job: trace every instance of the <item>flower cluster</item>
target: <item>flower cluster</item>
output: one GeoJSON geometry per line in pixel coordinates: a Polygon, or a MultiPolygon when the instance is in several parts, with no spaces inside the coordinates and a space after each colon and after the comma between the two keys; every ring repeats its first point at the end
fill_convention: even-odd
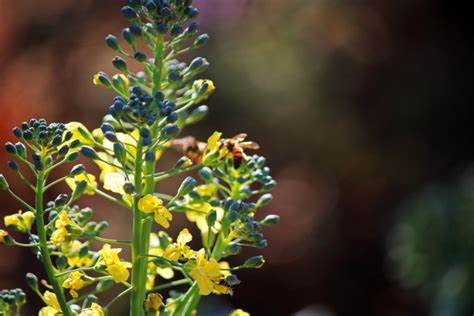
{"type": "Polygon", "coordinates": [[[21,309],[26,303],[26,296],[22,289],[17,288],[17,289],[8,290],[4,290],[0,291],[0,315],[9,315],[15,313],[20,316],[21,309]]]}
{"type": "MultiPolygon", "coordinates": [[[[199,13],[190,0],[128,0],[121,11],[130,24],[122,31],[123,43],[115,35],[107,35],[105,43],[118,54],[111,62],[118,72],[110,76],[102,71],[93,76],[93,83],[111,89],[116,95],[100,127],[90,130],[79,122],[49,124],[43,119],[26,122],[12,132],[20,141],[6,144],[5,149],[16,158],[8,164],[35,194],[34,204],[28,203],[13,191],[4,176],[0,174],[0,190],[8,193],[22,205],[22,209],[4,218],[5,228],[27,235],[28,243],[20,243],[6,230],[0,230],[0,244],[30,248],[44,266],[47,278],[40,283],[34,274],[27,274],[27,283],[46,305],[38,313],[42,316],[57,315],[102,316],[108,314],[116,301],[126,296],[130,296],[130,316],[159,315],[173,316],[194,314],[201,297],[213,294],[229,296],[240,282],[236,274],[241,269],[262,267],[265,261],[262,256],[253,256],[234,267],[223,259],[241,253],[246,246],[259,249],[268,246],[261,230],[278,222],[277,215],[259,216],[258,211],[272,200],[270,192],[276,185],[263,157],[248,152],[260,148],[242,133],[225,139],[220,132],[213,132],[205,143],[190,136],[177,138],[188,126],[205,118],[208,106],[200,104],[216,90],[211,80],[195,78],[210,66],[206,59],[197,56],[187,64],[176,58],[202,46],[209,40],[208,34],[198,34],[198,23],[193,20],[199,13]],[[107,238],[100,236],[109,223],[94,221],[92,209],[75,205],[75,201],[86,195],[102,198],[126,211],[131,217],[131,238],[107,238]],[[174,240],[165,232],[180,215],[197,226],[202,238],[192,238],[191,229],[184,228],[174,240]],[[81,164],[73,165],[69,172],[52,180],[52,171],[62,165],[75,161],[81,155],[95,163],[100,172],[96,174],[81,164]],[[164,186],[168,178],[187,175],[173,194],[157,192],[156,187],[164,186]],[[161,170],[158,162],[169,149],[182,154],[170,169],[161,170]],[[53,201],[45,202],[46,191],[63,182],[71,189],[70,193],[59,194],[53,201]],[[96,295],[116,286],[124,290],[107,304],[100,304],[96,295]],[[29,168],[35,180],[31,183],[20,168],[19,161],[29,168]],[[121,257],[123,247],[130,247],[131,258],[121,257]],[[191,176],[190,172],[196,172],[200,180],[191,176]]],[[[2,306],[13,306],[11,296],[6,295],[2,306]]],[[[240,309],[232,312],[233,316],[250,315],[240,309]]]]}

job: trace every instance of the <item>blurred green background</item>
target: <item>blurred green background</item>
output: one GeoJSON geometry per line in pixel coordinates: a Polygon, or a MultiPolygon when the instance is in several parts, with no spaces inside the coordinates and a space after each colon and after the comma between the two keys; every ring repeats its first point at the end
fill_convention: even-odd
{"type": "MultiPolygon", "coordinates": [[[[226,308],[238,306],[254,315],[471,315],[474,311],[474,214],[472,177],[467,171],[474,158],[472,113],[473,91],[469,79],[472,73],[471,29],[469,11],[458,4],[425,0],[397,1],[363,0],[194,0],[200,11],[201,30],[211,34],[211,42],[198,52],[212,63],[206,76],[214,81],[218,89],[208,103],[212,110],[204,122],[184,132],[203,138],[217,129],[229,136],[245,131],[260,145],[278,183],[274,200],[266,211],[281,215],[281,224],[265,233],[270,245],[263,252],[268,262],[262,270],[241,272],[242,284],[236,288],[234,297],[208,300],[203,315],[225,315],[226,308]]],[[[0,0],[0,143],[12,139],[11,127],[31,117],[44,117],[50,121],[82,121],[91,129],[98,126],[113,97],[110,92],[92,85],[92,75],[99,70],[112,71],[113,53],[102,41],[109,32],[119,35],[126,22],[120,15],[120,0],[52,0],[46,1],[0,0]]],[[[27,271],[41,272],[41,268],[28,251],[0,247],[0,288],[25,287],[23,277],[27,271]]],[[[111,237],[128,231],[128,214],[94,198],[81,203],[93,203],[97,219],[108,219],[111,225],[107,232],[111,237]]],[[[14,213],[19,206],[1,193],[1,214],[14,213]]],[[[6,151],[0,153],[1,170],[19,189],[6,167],[6,151]]],[[[52,198],[67,188],[59,186],[52,198]]]]}

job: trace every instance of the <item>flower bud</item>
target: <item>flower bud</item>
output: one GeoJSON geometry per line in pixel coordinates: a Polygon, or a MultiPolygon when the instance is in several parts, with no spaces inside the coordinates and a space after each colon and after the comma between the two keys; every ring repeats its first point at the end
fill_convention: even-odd
{"type": "Polygon", "coordinates": [[[129,27],[130,31],[133,35],[133,36],[137,37],[137,38],[142,36],[142,30],[140,26],[134,23],[132,23],[129,27]]]}
{"type": "Polygon", "coordinates": [[[237,255],[242,251],[242,247],[237,243],[233,243],[226,247],[224,251],[226,254],[233,255],[237,255]]]}
{"type": "Polygon", "coordinates": [[[265,194],[263,194],[258,200],[256,204],[256,207],[262,207],[270,203],[273,198],[273,196],[269,193],[265,194]]]}
{"type": "Polygon", "coordinates": [[[127,77],[125,75],[121,74],[117,74],[112,77],[112,85],[117,89],[123,93],[126,94],[128,94],[128,89],[129,81],[127,77]]]}
{"type": "Polygon", "coordinates": [[[37,292],[38,290],[38,280],[37,276],[32,273],[27,273],[26,276],[26,281],[27,283],[33,291],[37,292]]]}
{"type": "Polygon", "coordinates": [[[12,160],[11,161],[7,161],[9,162],[7,163],[10,168],[11,169],[16,172],[17,172],[21,171],[19,169],[19,167],[16,161],[12,160]]]}
{"type": "Polygon", "coordinates": [[[26,147],[21,142],[17,142],[15,145],[15,148],[18,155],[23,158],[26,158],[26,147]]]}
{"type": "Polygon", "coordinates": [[[76,176],[84,172],[85,168],[84,165],[80,164],[74,166],[69,173],[69,176],[72,177],[76,176]]]}
{"type": "Polygon", "coordinates": [[[106,73],[102,72],[99,72],[93,76],[93,81],[94,85],[102,85],[106,87],[110,87],[111,85],[111,84],[110,80],[106,73]]]}
{"type": "Polygon", "coordinates": [[[79,156],[80,155],[79,152],[74,152],[70,153],[66,158],[67,163],[68,162],[72,162],[76,160],[79,156]]]}
{"type": "Polygon", "coordinates": [[[217,212],[214,210],[212,210],[207,214],[206,219],[206,220],[208,227],[213,227],[217,219],[217,212]]]}
{"type": "Polygon", "coordinates": [[[195,40],[193,46],[197,48],[201,47],[206,44],[209,39],[209,35],[207,34],[200,34],[195,40]]]}
{"type": "Polygon", "coordinates": [[[12,129],[12,131],[14,135],[18,138],[21,138],[23,134],[20,128],[16,127],[12,129]]]}
{"type": "Polygon", "coordinates": [[[113,35],[109,34],[105,39],[106,45],[112,49],[116,51],[119,51],[120,49],[117,38],[113,35]]]}
{"type": "Polygon", "coordinates": [[[117,159],[123,166],[126,162],[126,150],[123,144],[116,142],[118,143],[114,143],[113,148],[116,160],[117,159]]]}
{"type": "MultiPolygon", "coordinates": [[[[69,148],[71,148],[67,145],[63,145],[58,151],[58,153],[57,151],[59,157],[63,157],[64,156],[69,152],[69,148]]],[[[74,140],[79,144],[80,144],[79,140],[74,140]]]]}
{"type": "Polygon", "coordinates": [[[255,245],[256,248],[262,249],[268,246],[268,244],[267,240],[263,239],[259,239],[261,240],[256,241],[254,245],[255,245]]]}
{"type": "Polygon", "coordinates": [[[129,194],[133,194],[135,192],[135,188],[134,184],[130,182],[126,182],[123,187],[125,193],[129,194]]]}
{"type": "Polygon", "coordinates": [[[196,187],[197,183],[195,179],[189,176],[188,177],[184,179],[184,180],[180,186],[177,193],[177,196],[183,196],[189,193],[190,192],[196,187]]]}
{"type": "Polygon", "coordinates": [[[248,268],[260,268],[264,265],[265,261],[263,257],[264,256],[255,256],[246,260],[244,264],[243,263],[243,267],[248,268]]]}
{"type": "Polygon", "coordinates": [[[81,210],[78,216],[78,220],[81,225],[84,225],[87,221],[91,219],[93,213],[91,209],[89,208],[85,208],[81,210]]]}
{"type": "Polygon", "coordinates": [[[138,51],[134,53],[134,59],[139,62],[143,62],[146,61],[147,57],[146,56],[143,52],[139,51],[138,51]]]}
{"type": "Polygon", "coordinates": [[[16,149],[15,147],[11,142],[8,142],[5,144],[5,148],[7,152],[13,155],[16,155],[17,151],[16,153],[16,149]]]}
{"type": "Polygon", "coordinates": [[[99,159],[99,157],[97,153],[92,147],[86,146],[82,146],[80,150],[81,154],[88,158],[95,160],[99,159]]]}
{"type": "Polygon", "coordinates": [[[176,137],[179,133],[180,132],[180,128],[176,125],[168,125],[164,127],[161,132],[162,132],[163,137],[169,139],[176,137]]]}
{"type": "Polygon", "coordinates": [[[78,256],[82,258],[88,255],[89,254],[89,250],[90,250],[89,246],[86,242],[80,249],[78,254],[80,255],[78,256]]]}
{"type": "Polygon", "coordinates": [[[262,188],[263,191],[269,191],[276,187],[276,181],[272,180],[268,182],[263,185],[262,188]]]}
{"type": "Polygon", "coordinates": [[[123,16],[127,19],[132,21],[138,18],[137,12],[132,8],[129,6],[124,6],[121,11],[122,11],[123,16]]]}
{"type": "Polygon", "coordinates": [[[77,183],[76,182],[76,186],[72,194],[72,200],[75,200],[79,198],[85,191],[88,185],[87,181],[84,180],[77,183]]]}
{"type": "Polygon", "coordinates": [[[193,164],[191,160],[187,157],[181,157],[176,163],[174,167],[175,169],[179,169],[188,167],[192,165],[193,164]]]}
{"type": "Polygon", "coordinates": [[[236,275],[230,274],[231,275],[227,275],[224,280],[226,281],[224,282],[231,286],[237,285],[241,283],[241,282],[236,275]]]}
{"type": "Polygon", "coordinates": [[[127,65],[126,63],[122,58],[118,57],[114,57],[114,59],[112,61],[113,66],[118,70],[124,72],[128,71],[127,70],[127,65]]]}
{"type": "Polygon", "coordinates": [[[280,218],[278,215],[270,214],[271,215],[267,215],[261,222],[262,225],[265,226],[270,226],[274,225],[278,223],[280,218]]]}
{"type": "MultiPolygon", "coordinates": [[[[98,301],[98,297],[92,294],[88,294],[83,303],[83,308],[90,308],[93,303],[97,303],[98,301]]],[[[110,280],[108,281],[112,281],[114,280],[110,280]]]]}
{"type": "Polygon", "coordinates": [[[104,134],[104,137],[111,142],[115,142],[117,141],[117,137],[115,133],[109,131],[104,134]]]}
{"type": "Polygon", "coordinates": [[[103,134],[104,133],[111,132],[115,133],[115,128],[110,124],[105,122],[103,123],[102,123],[100,128],[103,134]]]}
{"type": "Polygon", "coordinates": [[[129,28],[124,28],[122,34],[122,35],[125,40],[130,46],[135,47],[136,41],[134,36],[130,30],[129,28]]]}
{"type": "Polygon", "coordinates": [[[201,178],[205,181],[207,182],[211,182],[213,179],[212,171],[211,169],[207,167],[204,167],[200,169],[198,173],[201,178]]]}
{"type": "Polygon", "coordinates": [[[112,279],[104,279],[100,281],[99,281],[96,287],[97,292],[102,292],[106,291],[115,285],[115,281],[112,279]]]}
{"type": "Polygon", "coordinates": [[[59,271],[62,271],[66,269],[68,265],[67,258],[64,256],[58,256],[55,261],[57,267],[59,271]]]}
{"type": "Polygon", "coordinates": [[[64,206],[67,202],[69,198],[70,197],[66,194],[60,194],[55,200],[54,202],[56,207],[60,207],[64,206]]]}

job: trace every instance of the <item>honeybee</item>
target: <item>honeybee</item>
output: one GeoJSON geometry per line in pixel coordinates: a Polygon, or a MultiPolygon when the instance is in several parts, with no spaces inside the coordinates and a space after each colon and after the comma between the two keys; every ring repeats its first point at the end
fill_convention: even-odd
{"type": "Polygon", "coordinates": [[[248,135],[244,133],[240,133],[229,139],[223,139],[220,141],[222,146],[226,148],[232,157],[233,161],[233,165],[235,169],[238,169],[243,161],[247,161],[248,159],[247,155],[245,154],[244,150],[248,149],[253,150],[257,150],[261,147],[257,143],[250,141],[244,141],[247,136],[248,135]]]}
{"type": "Polygon", "coordinates": [[[171,144],[171,147],[183,153],[187,157],[195,164],[201,163],[206,147],[206,143],[198,141],[192,136],[182,138],[173,140],[171,144]]]}
{"type": "MultiPolygon", "coordinates": [[[[238,169],[243,161],[247,161],[249,159],[243,150],[256,150],[261,147],[256,143],[251,141],[244,141],[248,134],[240,133],[229,139],[221,139],[218,141],[219,145],[219,150],[224,149],[227,151],[226,155],[232,157],[233,161],[233,165],[235,169],[238,169]]],[[[206,150],[207,144],[199,141],[193,137],[190,136],[179,139],[172,140],[171,147],[181,152],[192,161],[196,164],[201,162],[204,154],[206,150]]]]}

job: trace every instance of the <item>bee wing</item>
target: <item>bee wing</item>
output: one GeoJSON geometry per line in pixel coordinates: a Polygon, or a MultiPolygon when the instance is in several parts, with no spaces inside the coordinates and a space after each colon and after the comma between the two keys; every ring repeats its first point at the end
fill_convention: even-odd
{"type": "Polygon", "coordinates": [[[243,142],[239,144],[239,146],[245,149],[256,150],[257,150],[261,147],[256,143],[251,141],[246,141],[248,142],[243,142]]]}
{"type": "Polygon", "coordinates": [[[195,138],[191,136],[188,136],[186,137],[172,140],[171,145],[172,148],[176,150],[184,152],[188,148],[192,146],[195,146],[197,142],[195,138]]]}
{"type": "Polygon", "coordinates": [[[233,137],[232,138],[232,139],[240,141],[243,141],[247,136],[247,134],[245,133],[240,133],[238,134],[233,137]]]}

